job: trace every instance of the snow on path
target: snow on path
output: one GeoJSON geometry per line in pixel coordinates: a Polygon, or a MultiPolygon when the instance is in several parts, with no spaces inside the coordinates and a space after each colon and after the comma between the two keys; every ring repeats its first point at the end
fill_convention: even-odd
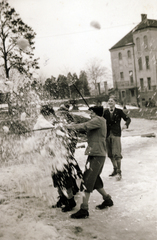
{"type": "MultiPolygon", "coordinates": [[[[108,176],[112,170],[112,166],[110,161],[107,157],[102,174],[105,189],[111,195],[114,202],[114,206],[100,211],[95,209],[96,205],[102,202],[101,196],[95,191],[91,194],[89,206],[90,219],[76,220],[70,218],[71,213],[63,213],[58,209],[53,209],[49,206],[56,200],[56,195],[52,185],[50,175],[31,184],[34,188],[38,186],[42,194],[33,195],[30,188],[26,192],[19,192],[14,184],[22,177],[21,181],[25,179],[25,175],[31,178],[35,181],[33,174],[34,169],[29,170],[29,166],[19,165],[1,169],[0,182],[1,216],[0,223],[1,227],[0,232],[0,239],[5,240],[15,240],[19,239],[24,240],[54,240],[52,239],[65,240],[73,239],[78,240],[89,240],[93,239],[102,240],[156,240],[157,232],[157,176],[156,172],[157,166],[157,153],[156,149],[157,143],[157,138],[153,138],[141,137],[141,134],[153,132],[157,134],[157,121],[141,119],[132,119],[130,127],[122,133],[122,151],[123,155],[122,164],[122,180],[117,182],[114,178],[109,178],[108,176]],[[18,174],[19,170],[22,173],[18,174]]],[[[79,162],[83,170],[86,159],[84,153],[84,148],[76,149],[76,157],[79,162]]],[[[78,204],[72,213],[78,210],[81,202],[82,193],[79,193],[75,198],[78,204]]]]}
{"type": "MultiPolygon", "coordinates": [[[[102,175],[106,191],[112,196],[114,203],[114,207],[101,211],[94,210],[96,204],[102,201],[101,197],[95,190],[91,196],[90,205],[90,218],[85,222],[83,222],[84,229],[91,231],[92,237],[96,231],[97,239],[118,239],[116,240],[125,239],[130,240],[134,239],[139,240],[155,240],[157,232],[157,210],[156,206],[157,202],[157,176],[156,172],[157,166],[157,153],[156,149],[157,143],[157,138],[143,138],[139,136],[133,137],[127,136],[122,138],[123,153],[122,168],[123,179],[117,182],[114,178],[109,178],[108,176],[112,169],[111,161],[107,158],[102,175]]],[[[134,124],[138,124],[138,120],[135,120],[134,124]]],[[[153,122],[151,122],[151,127],[153,127],[153,122]]],[[[143,123],[147,123],[147,121],[143,121],[143,123]]]]}

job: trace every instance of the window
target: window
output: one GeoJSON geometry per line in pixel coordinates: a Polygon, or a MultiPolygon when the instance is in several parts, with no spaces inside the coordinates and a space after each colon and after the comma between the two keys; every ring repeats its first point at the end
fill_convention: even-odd
{"type": "Polygon", "coordinates": [[[108,87],[107,86],[107,81],[104,81],[104,88],[108,87]]]}
{"type": "Polygon", "coordinates": [[[118,55],[119,60],[122,60],[122,53],[120,51],[118,55]]]}
{"type": "Polygon", "coordinates": [[[122,72],[120,72],[120,79],[123,80],[124,80],[124,73],[122,72]]]}
{"type": "Polygon", "coordinates": [[[140,78],[140,83],[141,91],[145,90],[144,89],[144,83],[143,78],[140,78]]]}
{"type": "Polygon", "coordinates": [[[151,90],[151,78],[147,78],[147,84],[148,90],[151,90]]]}
{"type": "Polygon", "coordinates": [[[146,69],[150,69],[149,60],[149,56],[145,56],[146,65],[146,69]]]}
{"type": "Polygon", "coordinates": [[[133,80],[133,71],[129,71],[130,81],[130,83],[132,86],[134,81],[133,80]]]}
{"type": "Polygon", "coordinates": [[[127,52],[128,59],[131,59],[131,51],[129,49],[127,52]]]}
{"type": "Polygon", "coordinates": [[[132,89],[131,92],[131,96],[134,97],[135,95],[134,89],[132,89]]]}
{"type": "Polygon", "coordinates": [[[97,83],[99,95],[100,93],[100,83],[101,82],[97,83]]]}
{"type": "Polygon", "coordinates": [[[140,51],[141,49],[140,43],[140,39],[138,38],[136,38],[136,41],[137,51],[140,51]]]}
{"type": "Polygon", "coordinates": [[[122,91],[122,98],[125,98],[125,91],[122,91]]]}
{"type": "Polygon", "coordinates": [[[139,70],[142,70],[142,59],[141,56],[138,60],[139,70]]]}
{"type": "Polygon", "coordinates": [[[144,38],[144,49],[147,50],[148,48],[148,41],[147,36],[144,36],[143,40],[144,38]]]}

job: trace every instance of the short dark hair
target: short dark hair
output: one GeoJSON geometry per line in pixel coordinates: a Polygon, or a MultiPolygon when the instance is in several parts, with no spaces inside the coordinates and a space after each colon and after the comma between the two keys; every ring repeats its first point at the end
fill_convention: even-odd
{"type": "Polygon", "coordinates": [[[117,97],[114,95],[110,95],[109,98],[110,100],[110,98],[114,100],[116,103],[117,101],[117,97]]]}
{"type": "Polygon", "coordinates": [[[52,106],[47,105],[43,105],[41,108],[40,113],[44,116],[49,116],[51,114],[55,115],[55,112],[52,106]]]}
{"type": "Polygon", "coordinates": [[[90,107],[89,110],[90,112],[91,110],[96,113],[96,115],[101,116],[103,115],[103,106],[92,106],[94,107],[90,107]]]}

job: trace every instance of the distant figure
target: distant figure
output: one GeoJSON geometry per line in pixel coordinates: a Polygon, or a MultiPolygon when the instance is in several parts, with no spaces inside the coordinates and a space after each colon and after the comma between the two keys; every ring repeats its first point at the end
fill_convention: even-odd
{"type": "Polygon", "coordinates": [[[62,121],[67,121],[69,123],[74,122],[74,120],[72,116],[69,112],[70,106],[69,104],[61,104],[59,108],[56,113],[59,118],[61,118],[62,121]]]}
{"type": "Polygon", "coordinates": [[[71,103],[73,107],[72,110],[79,110],[79,109],[77,105],[76,106],[77,102],[74,98],[73,100],[70,100],[70,104],[71,103]]]}
{"type": "Polygon", "coordinates": [[[154,107],[155,107],[155,103],[154,103],[153,99],[149,98],[148,102],[147,103],[147,107],[151,107],[149,108],[154,107]]]}
{"type": "Polygon", "coordinates": [[[102,106],[102,101],[98,99],[97,102],[97,106],[102,106]]]}

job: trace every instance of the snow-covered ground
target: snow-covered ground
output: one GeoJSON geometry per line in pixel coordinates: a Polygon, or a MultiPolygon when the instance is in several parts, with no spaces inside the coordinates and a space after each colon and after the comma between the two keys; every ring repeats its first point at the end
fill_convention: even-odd
{"type": "MultiPolygon", "coordinates": [[[[77,105],[79,110],[82,111],[84,111],[88,110],[88,106],[87,106],[83,104],[79,104],[77,105]]],[[[126,107],[128,110],[131,109],[138,109],[138,107],[129,105],[126,105],[126,107]]],[[[107,108],[108,105],[107,102],[102,102],[102,106],[105,108],[107,108]]],[[[118,104],[116,104],[116,107],[122,109],[123,109],[123,106],[122,106],[118,104]]],[[[54,107],[54,110],[58,110],[59,107],[54,107]]],[[[91,107],[95,105],[93,104],[88,105],[91,107]]],[[[72,110],[72,105],[70,105],[70,110],[72,110]]]]}
{"type": "MultiPolygon", "coordinates": [[[[0,179],[0,206],[1,210],[0,227],[0,239],[5,240],[58,240],[68,240],[72,239],[79,240],[89,240],[93,239],[102,240],[156,240],[157,236],[157,155],[156,151],[157,141],[156,137],[142,137],[142,134],[153,133],[157,136],[157,121],[153,120],[137,119],[132,119],[129,129],[122,132],[122,150],[123,154],[122,167],[122,175],[123,177],[121,181],[117,181],[113,178],[108,177],[112,170],[112,166],[110,161],[107,157],[102,174],[105,190],[111,195],[114,202],[114,206],[103,210],[96,210],[95,206],[102,202],[101,196],[95,191],[91,194],[89,206],[89,211],[90,215],[88,219],[80,220],[70,219],[71,212],[67,213],[62,213],[60,209],[52,209],[51,206],[56,200],[57,195],[55,189],[53,188],[50,175],[51,169],[47,168],[45,160],[40,158],[36,153],[31,157],[31,161],[28,161],[29,155],[25,156],[24,160],[17,165],[11,164],[1,168],[0,179]]],[[[77,148],[75,156],[83,170],[86,159],[84,152],[85,148],[77,148]]],[[[81,202],[82,193],[78,193],[75,197],[77,204],[72,213],[78,210],[81,202]]]]}

